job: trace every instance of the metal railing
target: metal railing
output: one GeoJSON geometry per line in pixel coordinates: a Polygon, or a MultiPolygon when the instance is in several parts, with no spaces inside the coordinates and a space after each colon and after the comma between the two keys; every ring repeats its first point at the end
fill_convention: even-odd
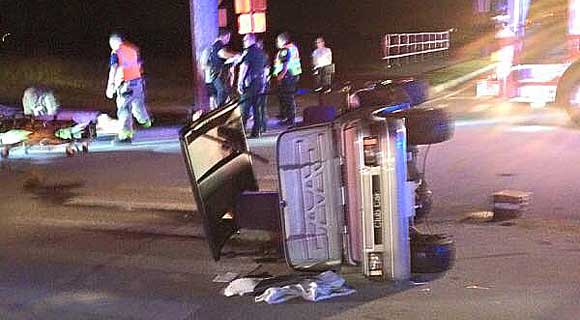
{"type": "Polygon", "coordinates": [[[384,38],[383,55],[383,59],[389,64],[395,60],[403,58],[417,57],[433,53],[447,51],[450,47],[450,30],[442,32],[428,32],[408,33],[386,34],[384,38]]]}

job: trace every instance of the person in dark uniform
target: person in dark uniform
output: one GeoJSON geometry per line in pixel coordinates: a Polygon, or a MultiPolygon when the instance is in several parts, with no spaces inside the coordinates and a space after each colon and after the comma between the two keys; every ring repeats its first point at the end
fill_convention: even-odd
{"type": "Polygon", "coordinates": [[[256,43],[257,47],[263,50],[266,55],[266,64],[264,68],[264,79],[262,91],[259,97],[258,104],[262,118],[262,124],[261,122],[260,132],[263,133],[267,131],[267,119],[268,121],[266,106],[267,108],[268,99],[269,83],[271,76],[270,59],[264,48],[264,44],[262,39],[258,39],[256,43]]]}
{"type": "Polygon", "coordinates": [[[296,109],[295,94],[300,74],[302,73],[299,53],[297,47],[292,43],[288,33],[283,33],[277,36],[277,46],[279,49],[274,64],[273,75],[278,79],[278,90],[281,110],[280,110],[282,118],[280,123],[290,126],[294,126],[296,109]]]}
{"type": "Polygon", "coordinates": [[[227,77],[227,70],[225,70],[225,64],[237,60],[240,56],[236,53],[228,50],[226,46],[229,44],[231,36],[231,31],[224,29],[220,29],[217,38],[211,46],[209,51],[207,64],[209,69],[206,75],[206,83],[210,84],[208,87],[210,97],[214,99],[216,107],[222,106],[227,100],[230,94],[230,86],[227,77]]]}
{"type": "Polygon", "coordinates": [[[254,34],[246,34],[243,39],[244,51],[241,58],[240,67],[237,84],[238,90],[241,95],[241,100],[243,111],[243,121],[245,125],[251,112],[253,112],[253,125],[250,137],[254,138],[260,136],[263,122],[263,111],[259,106],[259,101],[260,97],[263,93],[264,85],[264,72],[267,62],[267,57],[263,50],[256,44],[256,38],[254,34]]]}

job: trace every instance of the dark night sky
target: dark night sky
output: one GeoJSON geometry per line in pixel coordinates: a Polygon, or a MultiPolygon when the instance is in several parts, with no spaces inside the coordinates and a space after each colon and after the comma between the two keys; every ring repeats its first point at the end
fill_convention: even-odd
{"type": "MultiPolygon", "coordinates": [[[[121,31],[147,50],[159,53],[189,54],[189,0],[124,0],[120,1],[102,0],[0,0],[0,33],[11,32],[13,38],[4,44],[5,50],[9,44],[14,48],[50,48],[52,52],[71,51],[80,53],[106,50],[108,34],[113,30],[121,31]]],[[[291,1],[269,0],[268,25],[270,32],[289,30],[308,45],[315,34],[323,34],[333,43],[340,46],[348,46],[366,39],[377,43],[381,33],[450,28],[467,23],[471,12],[471,0],[341,0],[291,1]]]]}

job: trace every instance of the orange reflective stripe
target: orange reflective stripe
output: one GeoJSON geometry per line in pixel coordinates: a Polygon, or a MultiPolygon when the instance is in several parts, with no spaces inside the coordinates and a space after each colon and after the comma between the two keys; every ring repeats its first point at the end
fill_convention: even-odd
{"type": "Polygon", "coordinates": [[[123,43],[116,52],[119,60],[119,65],[122,69],[123,73],[123,79],[126,81],[137,79],[141,77],[141,64],[139,60],[139,56],[138,49],[134,46],[130,44],[123,43]]]}

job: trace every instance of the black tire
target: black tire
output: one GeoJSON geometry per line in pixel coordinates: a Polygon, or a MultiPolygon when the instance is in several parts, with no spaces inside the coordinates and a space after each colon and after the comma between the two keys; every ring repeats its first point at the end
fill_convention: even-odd
{"type": "Polygon", "coordinates": [[[441,109],[435,108],[412,108],[404,112],[404,117],[406,118],[407,138],[408,145],[428,145],[443,142],[449,140],[453,136],[454,130],[454,123],[448,113],[441,109]]]}
{"type": "Polygon", "coordinates": [[[446,271],[452,268],[455,260],[455,249],[454,242],[446,237],[441,235],[421,235],[411,239],[411,271],[414,273],[437,273],[446,271]]]}
{"type": "Polygon", "coordinates": [[[358,90],[356,94],[359,103],[359,107],[367,108],[368,107],[377,107],[402,104],[405,103],[412,105],[412,100],[405,90],[401,86],[396,84],[382,85],[380,84],[371,89],[358,90]]]}
{"type": "Polygon", "coordinates": [[[574,97],[580,89],[580,63],[573,63],[564,73],[560,79],[558,84],[556,98],[556,104],[566,110],[570,118],[575,125],[580,125],[580,101],[575,101],[574,97]]]}

